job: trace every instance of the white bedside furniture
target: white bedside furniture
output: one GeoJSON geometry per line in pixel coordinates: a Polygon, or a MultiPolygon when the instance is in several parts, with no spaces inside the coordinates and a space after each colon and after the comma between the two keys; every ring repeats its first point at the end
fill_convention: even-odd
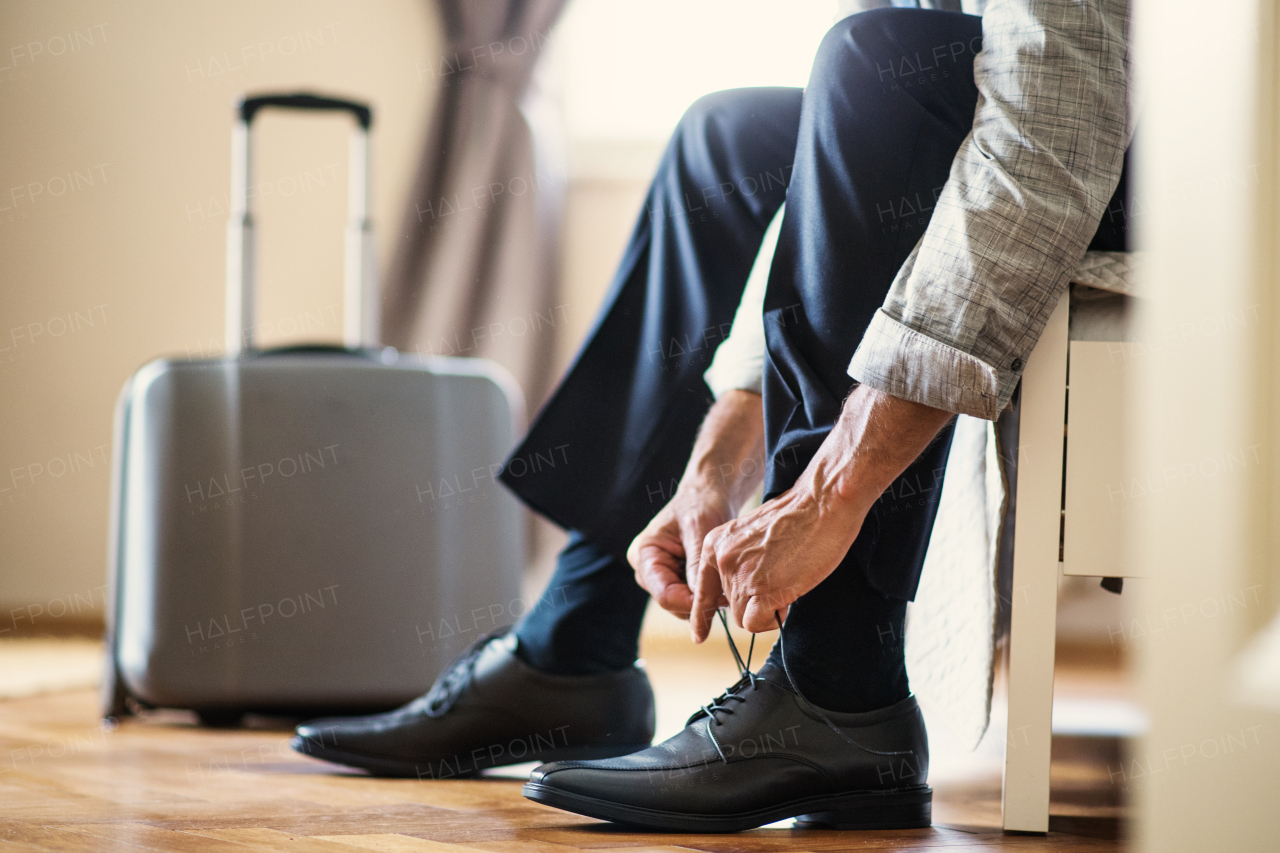
{"type": "Polygon", "coordinates": [[[1049,821],[1049,780],[1057,597],[1060,557],[1064,574],[1120,578],[1138,576],[1124,563],[1122,533],[1126,494],[1122,460],[1124,373],[1136,351],[1129,343],[1068,340],[1068,297],[1063,296],[1026,366],[1022,381],[1011,616],[1008,650],[1008,721],[1003,788],[1003,827],[1009,831],[1047,832],[1049,821]]]}

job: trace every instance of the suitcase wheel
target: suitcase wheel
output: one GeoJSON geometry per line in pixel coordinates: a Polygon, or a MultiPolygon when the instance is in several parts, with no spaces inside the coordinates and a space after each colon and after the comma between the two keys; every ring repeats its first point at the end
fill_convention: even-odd
{"type": "Polygon", "coordinates": [[[126,686],[115,664],[114,656],[108,647],[105,657],[104,675],[100,692],[100,708],[104,719],[118,719],[131,715],[132,711],[128,701],[130,697],[126,686]]]}
{"type": "Polygon", "coordinates": [[[203,726],[211,728],[234,728],[240,725],[244,714],[242,710],[228,709],[196,709],[196,715],[203,726]]]}

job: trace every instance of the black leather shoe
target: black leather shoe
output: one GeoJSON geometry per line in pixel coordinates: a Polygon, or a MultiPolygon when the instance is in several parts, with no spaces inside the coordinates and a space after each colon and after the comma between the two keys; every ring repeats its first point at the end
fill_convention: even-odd
{"type": "Polygon", "coordinates": [[[480,639],[441,676],[427,694],[397,710],[373,716],[321,719],[298,726],[291,748],[306,755],[367,770],[376,775],[430,779],[470,777],[487,768],[527,762],[612,757],[646,748],[652,741],[655,722],[653,694],[646,674],[639,665],[618,672],[586,676],[560,676],[537,671],[515,657],[516,635],[505,633],[480,639]]]}
{"type": "Polygon", "coordinates": [[[729,690],[693,716],[679,735],[638,753],[610,760],[556,762],[537,767],[522,792],[532,800],[584,815],[661,831],[727,832],[747,829],[798,816],[797,826],[845,829],[879,829],[929,826],[932,792],[927,784],[928,750],[924,720],[913,696],[886,708],[864,713],[838,713],[818,710],[799,695],[784,670],[769,662],[755,674],[748,672],[729,690]]]}

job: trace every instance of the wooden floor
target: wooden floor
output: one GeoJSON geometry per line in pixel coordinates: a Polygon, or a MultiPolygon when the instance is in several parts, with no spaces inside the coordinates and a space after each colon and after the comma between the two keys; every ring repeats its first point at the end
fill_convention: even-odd
{"type": "MultiPolygon", "coordinates": [[[[785,851],[981,849],[1116,851],[1122,807],[1106,770],[1107,761],[1118,765],[1115,741],[1077,737],[1055,745],[1053,829],[1047,836],[1006,836],[999,831],[999,769],[991,760],[951,761],[955,771],[936,776],[933,828],[879,832],[798,831],[781,826],[732,835],[675,835],[638,833],[534,804],[520,797],[518,776],[470,781],[381,780],[353,774],[294,754],[287,747],[288,731],[279,725],[230,731],[200,729],[185,712],[164,712],[107,729],[98,724],[93,691],[83,690],[0,701],[0,850],[245,852],[257,850],[354,853],[360,850],[517,853],[555,853],[572,849],[630,848],[631,852],[781,853],[785,851]]],[[[653,642],[645,652],[660,696],[660,730],[667,734],[696,705],[710,698],[707,685],[731,682],[734,670],[723,650],[653,642]]],[[[1059,680],[1059,693],[1074,683],[1097,693],[1098,679],[1087,668],[1059,680]]]]}

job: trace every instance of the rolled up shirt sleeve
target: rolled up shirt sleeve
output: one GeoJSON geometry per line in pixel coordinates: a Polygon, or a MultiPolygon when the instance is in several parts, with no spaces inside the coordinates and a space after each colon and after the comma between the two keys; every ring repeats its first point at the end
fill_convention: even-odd
{"type": "Polygon", "coordinates": [[[893,395],[946,410],[994,420],[1008,403],[1027,359],[1087,247],[1118,181],[1132,132],[1129,104],[1128,7],[1123,0],[997,0],[988,5],[983,22],[983,49],[975,59],[975,79],[979,92],[973,129],[961,145],[927,229],[901,269],[848,366],[851,378],[893,395]]]}

